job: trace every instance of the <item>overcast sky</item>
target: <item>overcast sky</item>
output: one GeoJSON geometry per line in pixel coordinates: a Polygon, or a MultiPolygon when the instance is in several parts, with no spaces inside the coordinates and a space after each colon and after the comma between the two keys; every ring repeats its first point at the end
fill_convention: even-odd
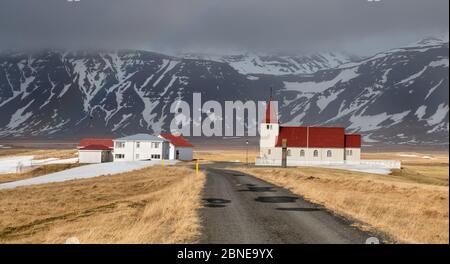
{"type": "Polygon", "coordinates": [[[443,36],[448,40],[449,0],[381,0],[377,3],[366,0],[81,0],[77,3],[66,0],[0,0],[0,49],[51,48],[98,48],[103,49],[120,48],[152,50],[169,53],[190,52],[223,53],[252,52],[302,52],[343,50],[360,55],[369,55],[376,52],[410,43],[426,36],[443,36]]]}

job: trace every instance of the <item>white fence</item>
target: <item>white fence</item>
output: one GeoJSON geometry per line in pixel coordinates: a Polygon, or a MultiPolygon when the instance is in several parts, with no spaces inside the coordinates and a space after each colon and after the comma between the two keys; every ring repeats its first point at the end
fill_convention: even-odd
{"type": "MultiPolygon", "coordinates": [[[[330,166],[337,165],[335,166],[348,165],[363,165],[367,167],[380,168],[378,167],[393,169],[401,169],[401,162],[397,160],[371,160],[349,161],[319,161],[303,160],[299,160],[291,159],[287,158],[287,166],[319,166],[323,165],[330,166]]],[[[281,166],[283,160],[279,159],[273,159],[261,158],[257,157],[254,165],[261,166],[281,166]]]]}

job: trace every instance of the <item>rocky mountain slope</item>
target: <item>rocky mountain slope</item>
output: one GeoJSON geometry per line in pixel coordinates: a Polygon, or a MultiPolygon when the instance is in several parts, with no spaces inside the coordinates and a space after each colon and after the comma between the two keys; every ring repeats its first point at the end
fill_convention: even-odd
{"type": "Polygon", "coordinates": [[[413,45],[384,52],[356,62],[349,57],[325,55],[314,57],[255,56],[251,55],[216,57],[193,55],[175,57],[144,51],[98,52],[64,52],[50,51],[31,54],[17,53],[3,53],[0,58],[0,137],[79,137],[85,135],[120,135],[138,132],[156,132],[168,129],[173,116],[169,111],[170,104],[178,98],[191,103],[193,92],[202,92],[202,101],[215,100],[222,102],[226,100],[263,100],[267,98],[269,86],[273,86],[275,99],[279,101],[281,121],[294,125],[338,125],[347,127],[350,131],[362,133],[366,144],[373,142],[410,144],[448,144],[448,42],[424,40],[413,45]]]}

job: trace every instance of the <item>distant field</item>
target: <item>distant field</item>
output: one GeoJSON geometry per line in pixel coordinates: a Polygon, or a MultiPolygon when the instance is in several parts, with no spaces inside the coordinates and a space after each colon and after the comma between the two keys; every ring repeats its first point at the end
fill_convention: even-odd
{"type": "Polygon", "coordinates": [[[0,191],[0,243],[64,243],[68,237],[75,237],[82,243],[195,243],[199,235],[200,225],[197,209],[201,206],[200,194],[204,181],[204,174],[196,175],[194,171],[185,167],[175,166],[168,166],[164,168],[157,166],[121,174],[65,182],[32,186],[0,191]]]}
{"type": "Polygon", "coordinates": [[[0,159],[5,157],[14,156],[21,156],[34,155],[36,160],[37,159],[56,158],[64,159],[76,157],[77,153],[77,149],[33,149],[17,148],[14,148],[10,149],[4,149],[0,150],[0,159]]]}
{"type": "Polygon", "coordinates": [[[362,228],[379,230],[389,234],[396,242],[405,243],[449,243],[449,192],[448,185],[449,173],[448,154],[443,152],[433,153],[369,153],[364,155],[365,158],[376,159],[402,159],[402,169],[393,171],[392,175],[380,175],[321,168],[305,167],[283,169],[258,167],[232,166],[232,169],[245,172],[280,186],[287,188],[313,202],[321,204],[341,215],[362,221],[362,228]]]}
{"type": "MultiPolygon", "coordinates": [[[[221,150],[198,150],[194,152],[194,158],[204,162],[240,162],[245,163],[247,155],[245,149],[241,150],[219,149],[221,150]]],[[[253,163],[254,165],[257,156],[259,155],[259,151],[253,149],[248,151],[248,160],[249,164],[253,163]]]]}

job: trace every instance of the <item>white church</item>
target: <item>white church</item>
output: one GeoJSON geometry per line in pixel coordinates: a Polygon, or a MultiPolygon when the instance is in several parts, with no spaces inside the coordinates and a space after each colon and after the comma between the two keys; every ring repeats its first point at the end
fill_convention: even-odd
{"type": "Polygon", "coordinates": [[[259,156],[256,161],[256,165],[291,166],[314,164],[353,163],[359,163],[361,154],[361,136],[358,134],[346,134],[344,127],[319,127],[297,126],[281,126],[278,121],[277,114],[272,104],[272,97],[270,97],[266,110],[265,118],[260,125],[260,151],[259,156]]]}

